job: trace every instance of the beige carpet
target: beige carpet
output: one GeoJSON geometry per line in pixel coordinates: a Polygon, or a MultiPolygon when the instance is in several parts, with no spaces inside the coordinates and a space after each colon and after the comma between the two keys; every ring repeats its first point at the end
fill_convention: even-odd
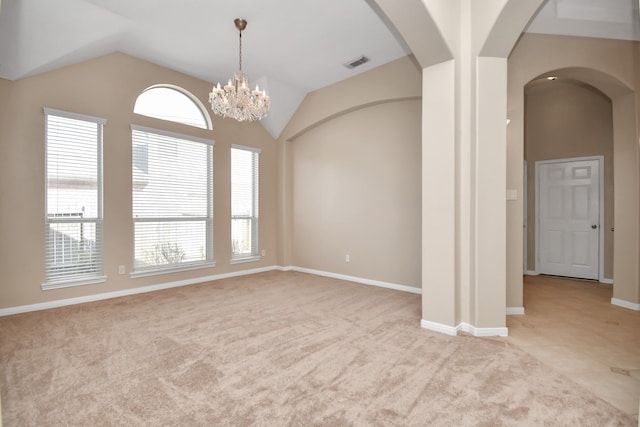
{"type": "Polygon", "coordinates": [[[313,426],[435,426],[564,425],[587,426],[633,425],[633,419],[501,339],[451,337],[420,329],[420,296],[292,272],[271,272],[112,300],[0,318],[0,386],[4,426],[110,425],[313,426]]]}

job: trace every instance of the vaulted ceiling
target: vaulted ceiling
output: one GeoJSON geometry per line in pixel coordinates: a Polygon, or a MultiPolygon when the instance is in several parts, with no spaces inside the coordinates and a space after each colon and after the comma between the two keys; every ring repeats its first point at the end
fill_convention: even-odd
{"type": "MultiPolygon", "coordinates": [[[[232,0],[0,0],[0,78],[15,80],[114,52],[119,51],[210,82],[225,82],[238,67],[238,32],[233,23],[234,18],[241,17],[249,22],[243,34],[243,68],[251,82],[266,88],[272,98],[272,110],[262,123],[274,137],[278,136],[307,93],[379,66],[410,53],[409,49],[367,0],[232,0]],[[371,58],[369,62],[353,70],[343,65],[363,55],[371,58]]],[[[637,0],[548,0],[527,28],[529,32],[640,40],[640,25],[637,0]]]]}

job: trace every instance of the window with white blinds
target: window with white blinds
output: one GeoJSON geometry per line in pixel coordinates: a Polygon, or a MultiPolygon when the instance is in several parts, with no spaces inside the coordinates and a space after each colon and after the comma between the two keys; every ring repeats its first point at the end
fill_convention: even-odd
{"type": "Polygon", "coordinates": [[[214,141],[205,139],[132,125],[132,201],[134,236],[134,276],[158,272],[173,271],[213,265],[213,149],[214,141]]]}
{"type": "Polygon", "coordinates": [[[45,216],[45,270],[46,282],[42,286],[43,290],[105,281],[102,263],[102,225],[103,217],[102,194],[102,147],[104,119],[45,108],[46,135],[45,140],[46,211],[45,216]]]}
{"type": "Polygon", "coordinates": [[[237,145],[233,145],[231,149],[231,193],[232,197],[231,214],[231,226],[232,262],[238,262],[251,261],[259,259],[258,239],[259,175],[259,161],[260,149],[237,145]]]}

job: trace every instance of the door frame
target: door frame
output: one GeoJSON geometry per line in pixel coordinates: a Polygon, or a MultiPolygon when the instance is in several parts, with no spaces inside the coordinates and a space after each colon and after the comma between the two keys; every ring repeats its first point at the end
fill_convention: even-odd
{"type": "Polygon", "coordinates": [[[523,163],[523,274],[526,275],[531,273],[528,268],[528,201],[528,163],[526,158],[523,163]]]}
{"type": "Polygon", "coordinates": [[[590,161],[595,160],[599,162],[599,174],[598,178],[599,182],[599,216],[598,263],[598,278],[599,282],[604,283],[604,231],[605,227],[604,204],[604,155],[592,156],[557,159],[536,161],[535,164],[535,255],[535,270],[536,274],[540,274],[539,270],[540,260],[540,227],[539,206],[540,188],[539,169],[540,165],[559,163],[566,163],[582,161],[590,161]]]}

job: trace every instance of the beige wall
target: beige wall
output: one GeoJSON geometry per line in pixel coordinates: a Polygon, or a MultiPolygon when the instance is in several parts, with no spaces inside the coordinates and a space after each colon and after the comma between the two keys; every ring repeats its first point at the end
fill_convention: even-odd
{"type": "Polygon", "coordinates": [[[308,94],[278,139],[279,180],[278,212],[278,261],[280,265],[300,267],[420,288],[420,194],[415,192],[420,189],[420,117],[421,75],[413,57],[405,57],[308,94]],[[309,170],[324,174],[327,179],[319,180],[309,170]],[[357,160],[356,153],[363,150],[362,157],[357,160]],[[347,254],[351,256],[350,263],[344,262],[347,254]],[[328,201],[323,206],[319,200],[328,201]],[[411,249],[403,252],[403,246],[411,249]]]}
{"type": "Polygon", "coordinates": [[[566,81],[542,79],[527,86],[525,100],[525,159],[528,163],[527,185],[527,214],[528,270],[535,270],[535,161],[592,156],[604,156],[604,208],[605,220],[603,224],[604,230],[604,278],[613,278],[613,241],[614,233],[610,230],[613,226],[614,191],[613,154],[613,129],[611,100],[593,87],[570,80],[566,81]]]}
{"type": "MultiPolygon", "coordinates": [[[[521,38],[509,57],[508,94],[508,116],[511,122],[508,128],[508,153],[507,188],[518,189],[518,194],[522,194],[523,185],[524,131],[525,122],[524,105],[524,88],[529,82],[548,73],[585,82],[597,88],[611,99],[613,113],[614,187],[614,216],[615,232],[613,269],[614,289],[614,298],[636,304],[640,302],[640,286],[638,266],[640,262],[640,196],[637,92],[640,84],[637,71],[640,67],[640,44],[636,42],[602,39],[525,34],[521,38]]],[[[511,253],[522,255],[522,198],[509,205],[507,222],[508,226],[507,244],[511,253]]],[[[509,263],[507,267],[507,297],[509,307],[522,303],[522,264],[509,263]]]]}
{"type": "Polygon", "coordinates": [[[280,265],[301,267],[420,288],[420,132],[421,73],[413,57],[405,57],[346,80],[308,94],[284,130],[278,142],[279,178],[278,261],[280,265]],[[347,254],[351,256],[350,263],[344,262],[347,254]]]}
{"type": "Polygon", "coordinates": [[[235,121],[213,117],[214,131],[209,131],[132,114],[137,95],[151,85],[165,83],[179,86],[189,91],[206,106],[211,84],[122,54],[114,54],[14,82],[0,80],[0,256],[0,308],[5,308],[216,275],[228,272],[276,265],[276,239],[277,151],[275,142],[259,123],[239,124],[235,121]],[[131,154],[130,127],[131,123],[214,139],[214,258],[217,265],[211,268],[132,279],[127,275],[118,275],[118,265],[125,265],[127,273],[131,272],[133,255],[131,208],[131,154]],[[100,117],[107,119],[104,134],[104,271],[108,278],[106,283],[54,290],[42,291],[40,287],[44,280],[44,123],[43,107],[47,107],[100,117]],[[230,145],[235,143],[262,148],[260,171],[260,248],[266,250],[266,256],[255,263],[230,265],[230,145]]]}
{"type": "Polygon", "coordinates": [[[292,261],[295,266],[420,288],[421,267],[420,212],[420,129],[421,111],[419,99],[379,104],[347,113],[325,122],[296,138],[292,143],[293,203],[293,252],[292,261]],[[350,262],[345,261],[346,254],[350,255],[350,262]]]}

